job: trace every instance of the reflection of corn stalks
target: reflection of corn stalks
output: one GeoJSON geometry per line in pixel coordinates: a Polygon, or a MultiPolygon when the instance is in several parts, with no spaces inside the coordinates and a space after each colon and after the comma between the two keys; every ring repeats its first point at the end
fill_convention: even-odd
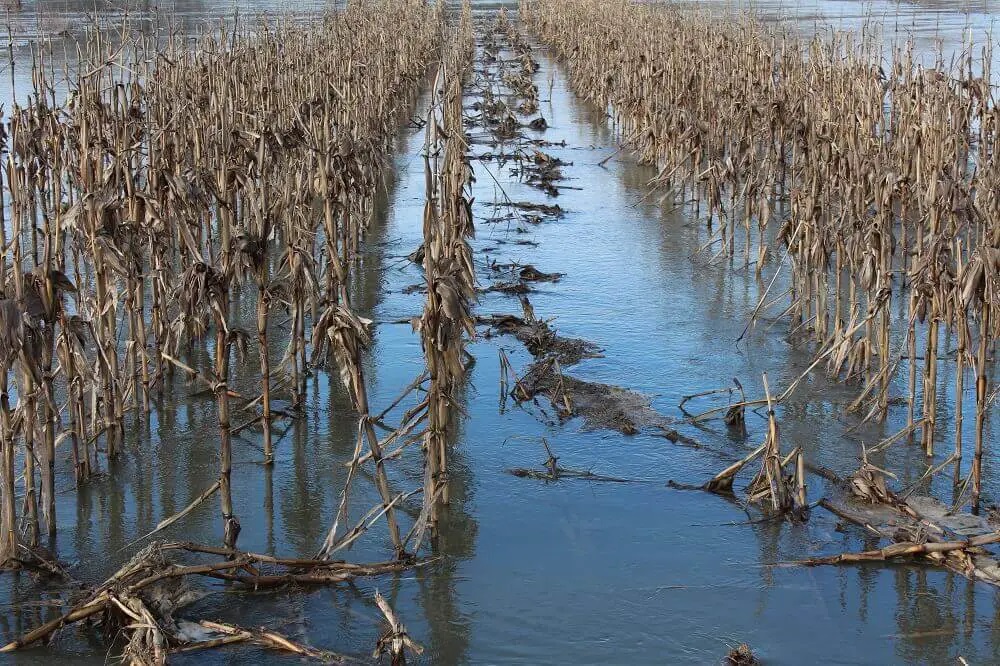
{"type": "Polygon", "coordinates": [[[718,244],[720,254],[758,260],[758,272],[770,255],[767,244],[782,243],[789,266],[791,331],[812,341],[833,376],[862,383],[862,393],[852,407],[866,419],[887,417],[894,377],[901,365],[907,368],[908,425],[930,457],[941,437],[942,409],[952,410],[957,473],[963,456],[962,426],[971,407],[964,401],[966,370],[971,366],[976,380],[975,451],[970,478],[978,502],[988,386],[993,369],[986,362],[1000,332],[1000,164],[995,160],[997,107],[990,87],[991,44],[984,45],[981,57],[959,57],[950,69],[917,67],[911,44],[893,47],[889,65],[882,67],[883,44],[876,38],[841,35],[804,38],[744,16],[726,21],[690,9],[621,0],[525,0],[521,14],[537,35],[566,59],[574,89],[592,102],[614,109],[622,134],[643,160],[661,167],[657,185],[671,187],[706,220],[711,237],[705,248],[718,244]],[[943,363],[955,363],[954,401],[938,405],[943,363]],[[943,334],[958,341],[958,355],[943,354],[938,345],[943,334]],[[893,338],[903,339],[902,348],[892,348],[893,338]]]}
{"type": "MultiPolygon", "coordinates": [[[[467,240],[474,232],[470,198],[466,190],[473,176],[468,161],[462,102],[463,82],[471,64],[473,49],[470,5],[466,2],[463,6],[460,23],[444,57],[436,79],[427,124],[425,167],[427,176],[424,218],[424,269],[427,286],[427,302],[419,324],[430,382],[427,399],[428,426],[424,444],[425,461],[424,506],[421,519],[433,533],[437,528],[440,506],[448,504],[448,440],[453,430],[455,392],[465,372],[465,335],[474,336],[475,330],[470,308],[475,296],[475,276],[471,253],[467,240]]],[[[423,524],[417,542],[422,538],[423,524]]]]}
{"type": "Polygon", "coordinates": [[[503,412],[506,406],[506,400],[508,396],[513,395],[518,402],[530,400],[533,396],[524,386],[520,377],[519,378],[504,350],[500,348],[499,352],[500,366],[500,411],[503,412]],[[512,394],[509,386],[512,379],[515,388],[512,394]]]}
{"type": "Polygon", "coordinates": [[[201,312],[207,311],[212,314],[216,331],[214,370],[210,388],[216,396],[220,437],[220,470],[219,485],[222,517],[224,526],[224,542],[227,548],[234,549],[241,527],[234,513],[231,489],[232,457],[232,436],[230,418],[230,392],[228,384],[230,377],[230,356],[234,346],[241,350],[245,348],[245,335],[238,329],[229,329],[229,293],[230,277],[205,262],[197,245],[189,235],[185,235],[188,250],[194,262],[183,274],[175,299],[180,305],[180,313],[172,328],[186,336],[201,334],[199,318],[201,312]],[[199,331],[189,330],[192,325],[198,325],[199,331]]]}

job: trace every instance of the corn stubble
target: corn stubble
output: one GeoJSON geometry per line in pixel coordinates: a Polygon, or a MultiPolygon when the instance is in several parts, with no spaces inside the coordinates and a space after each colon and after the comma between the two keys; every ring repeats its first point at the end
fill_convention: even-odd
{"type": "Polygon", "coordinates": [[[171,378],[178,372],[214,394],[219,427],[219,479],[200,499],[219,492],[226,548],[234,548],[239,531],[236,502],[231,493],[232,413],[249,406],[262,433],[264,464],[272,464],[277,454],[272,436],[274,394],[288,395],[296,406],[305,398],[307,373],[332,358],[362,418],[362,432],[376,460],[377,483],[398,552],[403,552],[377,439],[371,429],[361,354],[369,339],[368,324],[353,311],[348,295],[351,275],[401,116],[412,102],[442,41],[443,10],[410,1],[353,3],[344,11],[325,14],[307,27],[285,22],[242,25],[202,34],[193,45],[176,36],[157,43],[144,37],[115,39],[96,33],[81,45],[79,72],[70,77],[68,100],[57,100],[53,83],[62,72],[43,51],[33,61],[34,92],[10,108],[2,136],[3,168],[0,281],[5,287],[0,305],[0,382],[0,563],[16,564],[21,546],[35,548],[43,531],[56,531],[54,469],[58,444],[70,446],[77,483],[83,483],[121,453],[126,413],[148,414],[162,395],[179,387],[171,378]],[[234,391],[233,354],[241,359],[254,344],[259,356],[259,392],[247,398],[234,391]],[[274,314],[286,311],[291,332],[275,331],[274,314]],[[255,316],[241,320],[243,298],[256,298],[255,316]],[[23,465],[23,508],[16,506],[18,465],[23,465]],[[287,344],[280,360],[270,355],[274,342],[287,344]],[[197,368],[202,354],[213,361],[197,368]]]}
{"type": "Polygon", "coordinates": [[[892,45],[883,69],[883,39],[869,32],[799,37],[746,16],[720,20],[692,9],[595,0],[523,1],[521,13],[531,29],[565,61],[576,93],[612,112],[621,134],[642,160],[659,168],[654,184],[693,206],[720,258],[755,266],[758,274],[779,254],[778,273],[790,265],[786,314],[793,334],[808,340],[832,376],[860,383],[860,394],[850,408],[865,420],[885,418],[890,409],[893,380],[906,371],[907,434],[917,437],[928,457],[947,435],[939,424],[949,419],[954,425],[947,464],[954,463],[956,484],[969,488],[974,508],[979,506],[986,416],[990,405],[991,360],[1000,328],[1000,168],[993,156],[1000,142],[1000,117],[990,86],[991,45],[977,53],[970,43],[948,68],[941,57],[933,67],[919,66],[911,45],[892,45]],[[963,476],[963,425],[967,416],[975,416],[972,464],[963,476]],[[954,402],[948,406],[938,403],[944,364],[954,365],[954,402]],[[964,401],[970,369],[975,393],[973,404],[964,401]],[[958,341],[954,355],[941,348],[942,340],[958,341]]]}
{"type": "Polygon", "coordinates": [[[454,433],[456,393],[465,375],[469,358],[465,349],[466,339],[475,337],[475,325],[471,309],[476,293],[475,269],[468,239],[475,235],[470,189],[473,178],[467,155],[468,149],[463,110],[463,84],[471,70],[474,48],[470,5],[466,3],[449,48],[444,55],[432,92],[431,108],[427,115],[424,164],[426,177],[425,207],[423,221],[424,273],[427,286],[427,297],[423,314],[416,326],[420,332],[430,382],[426,398],[428,427],[423,444],[425,462],[424,509],[418,522],[421,533],[426,526],[434,533],[439,523],[441,507],[449,503],[448,480],[448,452],[454,433]]]}
{"type": "MultiPolygon", "coordinates": [[[[219,477],[190,506],[163,520],[141,540],[171,526],[218,492],[223,526],[222,547],[153,542],[81,603],[2,648],[5,653],[48,638],[62,626],[98,615],[124,632],[129,663],[165,663],[168,652],[250,642],[324,661],[341,659],[273,633],[202,621],[218,638],[193,644],[176,631],[168,612],[150,611],[151,586],[165,579],[206,576],[257,588],[333,583],[413,567],[426,532],[437,533],[440,509],[448,503],[448,450],[454,439],[457,391],[466,371],[476,281],[468,239],[473,232],[462,96],[474,52],[470,4],[446,16],[443,4],[378,0],[323,14],[310,25],[260,21],[204,33],[193,45],[174,35],[164,41],[94,33],[80,48],[80,72],[69,78],[69,99],[57,102],[54,83],[59,72],[41,52],[33,63],[34,87],[25,104],[7,109],[10,121],[0,128],[3,169],[0,271],[0,442],[0,566],[19,566],[27,553],[59,574],[62,570],[38,549],[42,528],[55,533],[55,447],[69,441],[78,486],[121,455],[126,414],[149,415],[164,395],[178,388],[176,372],[214,396],[219,429],[219,477]],[[359,423],[356,446],[333,526],[313,559],[286,559],[238,551],[238,503],[232,492],[232,434],[260,426],[264,466],[279,456],[271,426],[290,410],[274,410],[275,395],[291,397],[292,411],[306,399],[308,374],[325,366],[341,377],[359,423]],[[416,320],[428,367],[386,411],[373,415],[364,368],[373,325],[351,307],[351,282],[398,128],[435,63],[438,69],[427,119],[424,259],[428,293],[424,315],[416,320]],[[355,566],[332,558],[383,518],[396,555],[391,563],[355,566]],[[415,440],[423,442],[425,486],[407,493],[393,493],[385,464],[415,440]],[[349,496],[360,467],[371,460],[381,501],[348,530],[349,496]],[[242,362],[254,344],[259,357],[259,391],[247,397],[235,390],[234,356],[242,362]],[[426,393],[384,440],[375,431],[389,412],[426,385],[426,393]],[[423,492],[423,509],[405,534],[397,510],[407,498],[423,492]],[[167,552],[223,556],[222,562],[179,567],[164,556],[167,552]],[[16,465],[23,464],[23,509],[17,507],[16,465]],[[255,418],[234,428],[230,418],[249,409],[255,418]],[[275,329],[274,314],[286,313],[289,331],[275,329]],[[271,357],[275,342],[286,345],[281,359],[271,357]]],[[[376,598],[392,629],[378,645],[396,664],[420,650],[382,597],[376,598]]]]}
{"type": "MultiPolygon", "coordinates": [[[[185,378],[213,394],[219,429],[219,477],[189,507],[157,524],[153,535],[219,493],[223,547],[153,543],[83,602],[3,648],[9,652],[47,638],[64,625],[102,613],[128,623],[128,660],[162,664],[173,642],[138,592],[167,576],[205,576],[250,588],[326,584],[411,566],[427,535],[438,533],[449,499],[449,463],[474,328],[475,269],[468,241],[474,230],[463,92],[475,51],[469,2],[447,27],[442,3],[377,0],[326,14],[307,27],[283,21],[205,32],[196,44],[94,35],[83,44],[67,101],[56,99],[57,68],[43,51],[33,61],[33,91],[0,128],[0,363],[0,565],[15,566],[56,528],[55,473],[59,445],[70,447],[76,482],[82,485],[122,453],[126,414],[146,415],[185,378]],[[280,456],[272,433],[279,394],[298,406],[306,399],[309,373],[327,366],[341,377],[358,421],[356,445],[333,524],[314,559],[293,560],[237,551],[239,505],[231,490],[233,430],[259,426],[265,466],[280,456]],[[351,306],[351,282],[401,115],[409,109],[432,64],[437,64],[426,124],[422,264],[428,289],[423,313],[412,322],[421,339],[426,369],[385,412],[374,414],[364,367],[373,325],[351,306]],[[379,565],[351,565],[331,559],[384,517],[395,558],[379,565]],[[419,441],[424,458],[423,488],[394,493],[385,464],[419,441]],[[369,461],[381,502],[348,528],[352,483],[369,461]],[[233,358],[243,359],[255,345],[260,369],[253,396],[236,392],[233,358]],[[381,440],[375,428],[406,396],[417,402],[381,440]],[[168,564],[168,550],[226,558],[189,567],[168,564]],[[423,506],[407,532],[401,504],[420,492],[423,506]],[[233,412],[252,409],[252,422],[233,428],[233,412]],[[277,312],[287,315],[288,331],[275,331],[277,312]]],[[[919,67],[909,46],[893,47],[887,70],[880,66],[883,42],[869,34],[800,38],[746,17],[722,22],[689,9],[592,0],[523,1],[520,16],[566,62],[577,93],[612,112],[630,148],[660,171],[653,184],[692,204],[718,257],[763,270],[781,256],[754,318],[786,265],[790,330],[813,345],[816,366],[862,387],[851,408],[865,420],[887,418],[895,377],[906,372],[907,436],[916,436],[929,457],[945,436],[939,423],[954,422],[953,450],[937,470],[954,463],[956,479],[978,507],[993,356],[1000,323],[1000,171],[992,156],[1000,140],[1000,119],[989,85],[989,45],[976,60],[971,44],[951,66],[919,67]],[[954,402],[940,406],[942,364],[954,364],[954,402]],[[962,479],[965,416],[974,416],[972,464],[962,479]],[[958,341],[956,354],[940,348],[942,339],[958,341]]],[[[742,428],[745,406],[767,405],[768,435],[761,447],[705,484],[710,491],[731,492],[735,474],[760,457],[747,499],[777,513],[808,514],[803,451],[782,452],[776,408],[803,378],[773,398],[765,375],[765,398],[730,406],[726,422],[742,428]]],[[[494,29],[511,40],[519,67],[506,69],[504,82],[521,101],[514,110],[486,89],[481,106],[495,138],[515,136],[540,103],[529,46],[502,12],[494,29]]],[[[965,573],[967,542],[940,539],[830,560],[853,561],[911,555],[946,557],[965,573]]],[[[221,637],[190,650],[247,640],[318,659],[325,656],[274,633],[204,622],[221,637]]],[[[378,597],[389,626],[378,647],[399,663],[418,648],[390,607],[378,597]]],[[[852,487],[882,490],[874,500],[909,512],[905,499],[889,493],[866,460],[852,487]]],[[[496,43],[485,44],[484,61],[498,56],[496,43]]]]}

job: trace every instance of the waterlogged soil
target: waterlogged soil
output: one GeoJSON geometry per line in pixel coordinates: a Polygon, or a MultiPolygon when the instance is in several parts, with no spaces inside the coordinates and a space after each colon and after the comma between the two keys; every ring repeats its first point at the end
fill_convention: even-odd
{"type": "MultiPolygon", "coordinates": [[[[190,609],[191,615],[272,628],[318,647],[367,658],[382,629],[373,594],[381,590],[425,651],[418,663],[718,663],[729,648],[746,641],[766,664],[851,664],[999,662],[1000,637],[993,628],[1000,601],[994,589],[947,571],[909,564],[806,568],[774,566],[790,560],[873,547],[864,533],[817,509],[808,523],[752,522],[740,506],[722,497],[668,487],[667,479],[698,486],[764,441],[766,418],[748,409],[745,435],[715,420],[691,425],[678,405],[684,396],[741,383],[748,396],[762,395],[761,374],[766,371],[772,386],[787,387],[812,360],[790,337],[784,321],[763,322],[736,344],[767,283],[751,271],[698,253],[708,235],[689,210],[646,195],[655,169],[636,165],[625,152],[600,165],[618,146],[610,118],[573,97],[563,69],[536,45],[540,108],[521,122],[544,117],[546,129],[520,132],[559,164],[559,179],[540,189],[487,129],[470,121],[475,187],[480,334],[468,350],[477,360],[458,399],[464,410],[451,464],[451,494],[434,565],[347,587],[250,595],[215,586],[190,609]],[[503,400],[501,351],[519,378],[564,353],[560,377],[549,370],[537,384],[539,400],[503,400]],[[564,468],[631,483],[592,483],[575,478],[552,481],[508,470],[546,470],[543,437],[564,468]],[[630,429],[587,420],[587,405],[605,409],[620,397],[641,417],[630,429]],[[559,279],[526,280],[526,293],[490,288],[497,281],[521,282],[517,270],[498,275],[495,266],[530,267],[559,279]],[[543,322],[554,347],[531,348],[543,322]],[[682,446],[663,435],[665,428],[704,446],[682,446]],[[560,389],[579,412],[560,416],[560,389]],[[512,329],[496,332],[494,315],[507,317],[512,329]]],[[[64,474],[57,507],[61,530],[49,547],[82,582],[100,582],[136,552],[133,541],[188,504],[216,479],[217,428],[212,398],[177,379],[148,419],[129,420],[127,453],[105,475],[77,490],[64,474]]],[[[331,525],[354,445],[356,423],[337,377],[324,371],[312,375],[302,415],[283,421],[274,468],[261,467],[259,434],[248,428],[234,443],[233,491],[244,550],[312,556],[331,525]]],[[[407,124],[401,130],[384,198],[352,288],[352,304],[377,323],[366,374],[375,411],[387,406],[424,369],[420,341],[408,322],[423,309],[421,269],[406,258],[420,246],[424,198],[423,131],[407,124]]],[[[886,423],[859,427],[843,412],[858,390],[815,374],[802,384],[780,411],[783,442],[802,447],[808,461],[847,476],[857,467],[860,450],[896,432],[905,420],[905,407],[895,407],[886,423]]],[[[0,576],[0,639],[6,641],[57,613],[70,594],[20,573],[0,576]]],[[[54,643],[15,654],[11,663],[106,663],[109,643],[94,633],[67,629],[54,643]]],[[[216,509],[205,506],[163,532],[164,538],[217,543],[221,532],[216,509]]],[[[919,448],[902,442],[872,461],[897,473],[904,484],[927,469],[919,448]]],[[[282,656],[246,647],[177,656],[173,663],[280,662],[282,656]]],[[[378,561],[392,551],[386,533],[373,530],[346,555],[354,561],[378,561]]],[[[999,499],[996,411],[987,423],[986,497],[999,499]]],[[[396,490],[419,487],[423,472],[416,456],[388,466],[396,490]]],[[[937,24],[953,49],[963,21],[989,21],[935,6],[937,24]]],[[[176,3],[194,26],[226,14],[230,3],[176,3]]],[[[893,5],[894,11],[930,42],[923,6],[893,5]]],[[[351,504],[361,512],[378,500],[371,478],[361,476],[351,504]]],[[[859,23],[861,3],[815,3],[815,16],[848,12],[859,23]]],[[[685,404],[692,412],[726,405],[726,393],[685,404]]],[[[948,500],[952,481],[944,478],[923,490],[948,500]]],[[[810,476],[810,501],[825,494],[829,482],[810,476]]],[[[944,373],[939,401],[949,403],[954,378],[944,373]]],[[[427,99],[419,99],[413,116],[422,117],[427,99]]],[[[44,13],[49,2],[25,5],[44,13]]],[[[402,509],[416,514],[419,499],[402,509]]],[[[795,23],[805,30],[813,16],[795,23]]]]}

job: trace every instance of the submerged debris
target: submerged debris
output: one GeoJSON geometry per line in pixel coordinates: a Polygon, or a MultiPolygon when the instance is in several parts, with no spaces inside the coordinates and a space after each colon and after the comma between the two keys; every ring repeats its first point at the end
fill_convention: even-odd
{"type": "Polygon", "coordinates": [[[117,572],[57,617],[34,628],[0,649],[0,653],[9,653],[51,638],[57,631],[70,624],[96,619],[110,636],[120,631],[127,640],[125,654],[129,663],[164,664],[167,651],[200,649],[247,641],[323,661],[339,660],[338,655],[302,645],[270,630],[248,630],[217,622],[202,621],[196,624],[174,615],[207,594],[192,584],[193,579],[204,577],[227,582],[254,590],[282,588],[291,585],[327,585],[363,577],[401,571],[419,565],[417,560],[361,565],[329,560],[289,559],[187,543],[153,542],[138,553],[117,572]],[[180,560],[181,553],[195,556],[214,555],[225,559],[190,564],[180,560]],[[200,625],[204,631],[191,629],[200,625]]]}
{"type": "Polygon", "coordinates": [[[572,165],[571,164],[535,148],[529,159],[521,162],[519,168],[512,169],[512,173],[523,179],[526,184],[544,191],[550,196],[559,196],[559,188],[554,184],[564,179],[561,167],[572,165]]]}
{"type": "Polygon", "coordinates": [[[403,666],[406,662],[406,651],[418,656],[425,650],[409,636],[407,630],[386,600],[380,593],[376,592],[375,597],[376,604],[382,613],[386,621],[386,626],[376,645],[372,657],[376,659],[385,654],[390,655],[392,666],[403,666]]]}
{"type": "Polygon", "coordinates": [[[745,643],[742,643],[731,649],[727,655],[725,662],[726,666],[756,666],[759,662],[753,652],[749,645],[745,643]]]}
{"type": "Polygon", "coordinates": [[[490,292],[498,292],[510,295],[520,295],[529,293],[532,291],[530,286],[522,281],[499,281],[494,283],[483,291],[490,292]]]}
{"type": "Polygon", "coordinates": [[[879,491],[858,493],[855,481],[860,478],[871,480],[876,469],[863,459],[861,469],[845,481],[825,468],[822,475],[847,494],[842,497],[821,500],[818,504],[843,520],[863,528],[866,534],[890,541],[890,545],[870,550],[810,558],[791,563],[810,566],[844,564],[907,558],[917,558],[946,568],[969,578],[1000,586],[1000,560],[983,547],[1000,542],[1000,534],[986,517],[957,512],[932,497],[913,496],[903,499],[887,488],[880,474],[876,483],[863,486],[866,490],[875,486],[879,491]]]}
{"type": "Polygon", "coordinates": [[[523,378],[515,379],[512,395],[519,402],[533,400],[540,395],[547,397],[562,421],[576,416],[583,417],[585,430],[606,429],[634,435],[644,429],[654,428],[671,441],[694,442],[670,428],[671,419],[651,408],[651,399],[641,394],[614,385],[586,381],[564,374],[561,368],[577,364],[585,358],[602,357],[601,349],[588,341],[560,336],[550,327],[548,322],[537,319],[527,298],[522,296],[522,305],[525,311],[525,317],[495,314],[488,318],[480,317],[477,322],[491,327],[484,337],[494,334],[510,334],[519,340],[536,359],[528,368],[523,378]]]}
{"type": "Polygon", "coordinates": [[[514,476],[522,478],[528,478],[547,481],[557,481],[564,478],[600,482],[625,483],[631,482],[626,479],[596,474],[588,470],[577,470],[565,468],[558,465],[558,457],[554,455],[546,439],[542,438],[542,443],[548,456],[544,464],[544,470],[538,470],[522,468],[514,468],[506,471],[514,476]]]}
{"type": "Polygon", "coordinates": [[[531,264],[521,266],[517,264],[495,264],[491,265],[491,270],[511,277],[493,283],[486,291],[499,292],[510,294],[528,294],[532,289],[528,283],[535,282],[557,282],[565,275],[561,273],[547,273],[540,271],[531,264]]]}

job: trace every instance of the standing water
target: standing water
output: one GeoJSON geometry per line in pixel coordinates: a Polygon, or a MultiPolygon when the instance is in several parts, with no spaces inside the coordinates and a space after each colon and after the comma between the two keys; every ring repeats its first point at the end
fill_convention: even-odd
{"type": "MultiPolygon", "coordinates": [[[[475,5],[477,44],[465,100],[476,236],[471,243],[479,285],[477,338],[467,348],[475,362],[455,400],[462,408],[448,471],[450,497],[427,565],[342,586],[251,592],[215,580],[183,614],[249,627],[264,626],[319,648],[366,659],[383,629],[373,595],[380,591],[425,650],[418,663],[719,663],[730,648],[745,642],[767,664],[995,663],[1000,660],[996,589],[947,570],[912,561],[812,568],[781,565],[793,560],[878,547],[878,540],[818,509],[806,523],[763,519],[731,498],[691,490],[764,442],[768,421],[764,411],[747,410],[745,435],[714,421],[692,424],[678,406],[685,397],[740,383],[747,396],[763,395],[762,373],[776,393],[793,383],[814,360],[774,310],[739,341],[769,282],[703,248],[711,238],[691,208],[649,191],[657,170],[618,150],[621,135],[608,112],[578,99],[564,66],[544,45],[531,41],[540,106],[524,122],[543,116],[545,122],[505,138],[484,120],[486,100],[519,101],[498,70],[513,54],[508,43],[491,50],[496,2],[475,5]],[[498,408],[507,363],[520,378],[535,360],[523,343],[486,325],[491,314],[524,314],[521,294],[497,286],[528,265],[559,278],[530,281],[529,307],[561,336],[588,341],[602,350],[564,368],[567,377],[648,395],[664,426],[627,434],[559,415],[545,398],[498,408]],[[524,161],[510,156],[526,144],[560,165],[555,197],[524,178],[524,161]],[[600,478],[547,479],[510,471],[544,470],[548,446],[564,470],[587,471],[600,478]]],[[[218,420],[213,395],[176,377],[148,415],[127,414],[122,454],[103,474],[76,487],[65,449],[60,449],[57,482],[58,534],[47,546],[77,580],[96,586],[148,543],[140,538],[195,500],[217,478],[218,420]]],[[[351,399],[334,370],[310,373],[301,410],[275,427],[275,465],[262,465],[259,427],[234,436],[232,488],[242,526],[241,550],[304,558],[315,555],[335,518],[359,429],[351,399]]],[[[352,308],[375,323],[364,363],[372,412],[381,412],[422,372],[425,356],[410,321],[424,311],[423,267],[407,258],[424,240],[426,112],[430,79],[403,119],[349,289],[352,308]]],[[[810,463],[846,477],[857,468],[863,444],[874,445],[905,427],[905,413],[862,426],[844,412],[858,391],[816,371],[783,402],[779,421],[786,448],[800,447],[810,463]]],[[[911,35],[925,53],[960,49],[968,31],[982,36],[993,21],[984,2],[964,12],[934,4],[821,2],[754,5],[764,19],[791,22],[797,30],[857,29],[878,22],[886,33],[911,35]]],[[[12,12],[13,98],[22,101],[31,84],[26,63],[40,43],[68,52],[87,13],[65,2],[27,4],[12,12]]],[[[0,576],[4,644],[64,611],[72,592],[24,571],[0,576]]],[[[14,652],[16,663],[102,663],[122,650],[115,637],[68,627],[51,643],[14,652]]],[[[234,3],[187,1],[133,12],[150,31],[172,23],[193,34],[232,19],[234,3]]],[[[156,535],[168,541],[219,542],[221,522],[213,499],[156,535]]],[[[891,447],[877,462],[896,472],[903,488],[927,469],[919,444],[891,447]]],[[[285,659],[280,653],[238,645],[217,650],[170,655],[172,663],[285,659]]],[[[384,560],[393,547],[381,523],[339,556],[358,563],[384,560]]],[[[983,497],[997,497],[996,409],[988,413],[983,497]]],[[[424,474],[417,454],[391,463],[394,492],[418,486],[424,474]]],[[[315,10],[286,4],[239,2],[240,20],[315,10]]],[[[363,471],[352,488],[352,507],[370,507],[380,501],[374,476],[363,471]]],[[[245,395],[254,391],[255,367],[240,367],[233,386],[245,395]]],[[[828,490],[824,479],[809,477],[810,502],[828,490]]],[[[233,309],[252,316],[253,301],[236,295],[233,309]]],[[[415,517],[421,504],[413,499],[400,513],[415,517]]],[[[281,357],[286,340],[274,340],[273,358],[281,357]]],[[[951,479],[933,481],[942,497],[951,479]]],[[[728,3],[706,3],[714,12],[728,10],[728,3]]],[[[946,370],[941,387],[955,383],[946,370]]]]}

